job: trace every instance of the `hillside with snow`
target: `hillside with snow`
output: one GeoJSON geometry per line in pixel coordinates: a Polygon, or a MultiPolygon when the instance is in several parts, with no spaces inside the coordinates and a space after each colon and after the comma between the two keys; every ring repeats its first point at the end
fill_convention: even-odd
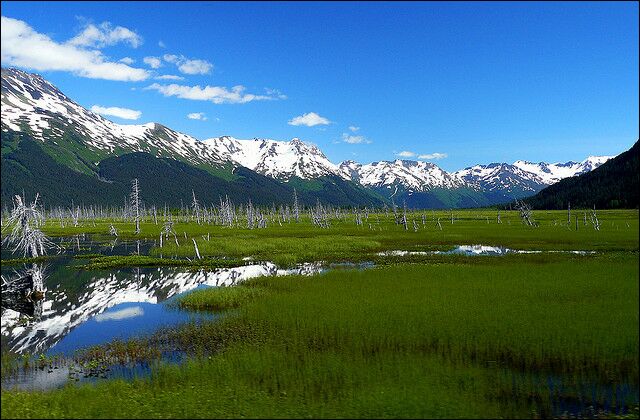
{"type": "Polygon", "coordinates": [[[341,175],[338,166],[332,164],[318,147],[295,138],[290,141],[280,141],[256,138],[248,140],[242,140],[229,136],[212,138],[202,141],[214,154],[229,162],[240,165],[264,175],[279,179],[287,180],[292,177],[297,177],[303,179],[312,179],[324,176],[341,175]]]}
{"type": "Polygon", "coordinates": [[[257,138],[251,139],[238,139],[231,136],[214,137],[202,141],[157,123],[134,125],[117,124],[77,104],[41,76],[14,69],[2,68],[2,134],[22,133],[39,142],[44,150],[58,162],[76,171],[95,176],[99,174],[99,163],[108,158],[120,157],[135,152],[142,152],[157,158],[170,158],[206,170],[215,175],[218,170],[231,167],[242,167],[283,184],[295,179],[303,188],[306,182],[320,180],[336,196],[343,195],[342,200],[355,193],[365,200],[396,197],[411,197],[420,205],[484,205],[533,194],[561,180],[591,171],[606,162],[611,156],[591,156],[580,162],[550,163],[519,160],[512,164],[500,163],[473,166],[449,173],[432,162],[404,160],[382,161],[363,164],[347,160],[338,165],[332,163],[317,146],[297,138],[287,141],[257,138]],[[367,189],[376,193],[365,199],[367,189]]]}
{"type": "Polygon", "coordinates": [[[166,157],[185,161],[195,165],[204,164],[218,166],[223,164],[224,160],[201,142],[191,136],[177,132],[157,123],[150,123],[139,125],[123,125],[112,122],[74,102],[41,76],[10,68],[2,68],[1,109],[1,128],[3,132],[27,132],[34,138],[50,145],[57,145],[71,135],[82,142],[85,147],[94,152],[97,158],[134,152],[146,152],[158,157],[166,157]]]}

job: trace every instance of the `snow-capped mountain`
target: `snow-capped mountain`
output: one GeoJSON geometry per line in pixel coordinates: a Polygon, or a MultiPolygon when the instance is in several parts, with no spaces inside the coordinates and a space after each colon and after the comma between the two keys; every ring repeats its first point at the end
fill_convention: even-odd
{"type": "Polygon", "coordinates": [[[119,155],[130,152],[147,152],[158,157],[167,157],[186,161],[193,164],[207,164],[218,166],[224,162],[214,151],[193,137],[175,131],[156,123],[151,123],[140,125],[122,125],[114,123],[80,106],[39,75],[28,73],[12,68],[2,68],[1,111],[2,131],[28,131],[35,139],[56,144],[71,133],[99,156],[110,155],[119,155]]]}
{"type": "Polygon", "coordinates": [[[511,193],[532,192],[538,191],[545,186],[544,180],[536,174],[522,169],[514,165],[503,163],[494,163],[487,165],[478,165],[454,172],[453,176],[471,186],[475,189],[483,191],[511,193]]]}
{"type": "Polygon", "coordinates": [[[436,190],[465,191],[466,196],[472,191],[477,204],[478,194],[484,194],[494,201],[508,197],[529,195],[564,178],[581,174],[592,170],[608,160],[610,156],[590,157],[581,162],[553,163],[535,163],[519,160],[513,164],[495,163],[488,165],[477,165],[454,172],[448,172],[429,162],[402,160],[382,161],[365,164],[347,161],[337,165],[331,162],[318,147],[295,138],[289,141],[255,138],[247,141],[228,136],[216,137],[201,141],[157,123],[137,125],[121,125],[108,120],[78,105],[41,76],[14,69],[2,68],[2,121],[1,128],[4,133],[27,133],[42,145],[51,156],[76,171],[95,175],[99,173],[98,163],[104,159],[134,152],[145,152],[153,156],[174,159],[203,168],[217,168],[228,165],[242,166],[280,182],[289,180],[293,177],[309,180],[327,176],[336,176],[342,178],[338,183],[352,192],[363,189],[350,183],[352,182],[364,187],[365,194],[375,198],[368,189],[372,189],[388,198],[399,191],[409,194],[429,194],[436,190]]]}
{"type": "Polygon", "coordinates": [[[264,175],[279,179],[288,179],[294,176],[304,179],[311,179],[331,175],[341,175],[339,168],[328,159],[317,146],[306,143],[297,138],[288,141],[279,141],[268,139],[241,140],[230,136],[214,137],[201,142],[208,146],[211,151],[225,160],[245,167],[264,175]]]}
{"type": "Polygon", "coordinates": [[[516,161],[513,165],[523,170],[538,175],[545,185],[549,185],[565,178],[579,175],[591,171],[615,156],[590,156],[581,162],[572,162],[548,164],[544,162],[534,163],[520,160],[516,161]]]}
{"type": "Polygon", "coordinates": [[[370,164],[362,165],[352,161],[345,161],[340,166],[340,171],[344,177],[359,183],[365,187],[386,188],[391,189],[397,186],[416,192],[423,192],[435,188],[454,189],[467,186],[465,181],[456,178],[433,163],[428,162],[404,160],[374,162],[370,164]]]}
{"type": "Polygon", "coordinates": [[[519,160],[513,164],[501,163],[494,163],[487,165],[477,165],[454,172],[453,176],[467,183],[476,189],[491,192],[499,191],[508,194],[523,194],[534,193],[565,178],[579,175],[591,171],[613,157],[607,156],[596,157],[592,156],[581,162],[554,163],[550,164],[543,162],[535,163],[519,160]]]}
{"type": "Polygon", "coordinates": [[[376,162],[364,165],[351,161],[345,161],[339,167],[343,176],[366,187],[380,188],[385,187],[390,189],[398,187],[411,192],[423,192],[438,188],[448,189],[467,188],[483,192],[499,192],[510,196],[514,195],[518,196],[536,192],[547,186],[567,177],[574,176],[590,171],[610,159],[607,155],[602,157],[590,157],[579,163],[573,162],[548,164],[543,162],[535,164],[517,160],[513,165],[505,163],[494,163],[487,165],[477,165],[450,173],[443,170],[433,163],[401,160],[376,162]]]}

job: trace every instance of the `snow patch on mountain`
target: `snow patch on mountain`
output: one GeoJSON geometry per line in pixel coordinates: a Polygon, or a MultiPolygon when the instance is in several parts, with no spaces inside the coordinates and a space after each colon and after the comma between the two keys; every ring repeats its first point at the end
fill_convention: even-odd
{"type": "Polygon", "coordinates": [[[390,189],[395,186],[401,186],[410,191],[422,192],[437,188],[453,189],[467,186],[465,182],[456,178],[433,163],[428,162],[405,160],[397,160],[393,161],[382,161],[364,165],[358,164],[352,161],[345,161],[339,166],[344,177],[357,182],[366,187],[385,187],[390,189]]]}
{"type": "Polygon", "coordinates": [[[131,152],[148,152],[157,156],[185,160],[193,164],[205,164],[220,165],[224,161],[210,149],[193,137],[175,131],[156,123],[150,123],[139,125],[120,125],[86,109],[76,103],[39,75],[27,73],[16,69],[8,69],[2,68],[1,104],[2,131],[28,131],[36,139],[44,142],[61,138],[65,132],[72,131],[80,135],[89,148],[109,154],[121,154],[131,152]]]}
{"type": "Polygon", "coordinates": [[[544,184],[550,185],[564,178],[575,176],[591,171],[615,156],[590,156],[581,162],[576,162],[556,163],[548,164],[544,162],[534,163],[520,160],[516,161],[513,165],[525,171],[535,174],[541,178],[544,184]]]}
{"type": "Polygon", "coordinates": [[[77,134],[88,147],[107,156],[135,152],[146,152],[158,157],[165,157],[182,160],[195,165],[221,166],[228,162],[245,167],[261,174],[286,181],[293,177],[312,179],[324,176],[336,176],[356,182],[366,187],[397,189],[399,187],[409,191],[422,192],[437,188],[453,189],[465,187],[482,191],[535,192],[564,178],[582,174],[598,167],[613,156],[591,156],[581,162],[552,163],[535,163],[519,160],[512,165],[505,163],[494,163],[487,165],[477,165],[450,173],[429,162],[404,160],[384,161],[362,164],[352,161],[342,162],[339,166],[332,163],[318,147],[295,138],[289,141],[255,138],[247,141],[228,136],[216,137],[201,141],[156,123],[137,125],[120,125],[86,109],[71,100],[41,76],[10,68],[2,68],[2,131],[26,131],[39,141],[57,141],[70,133],[77,134]]]}
{"type": "Polygon", "coordinates": [[[304,179],[311,179],[323,176],[342,175],[338,167],[332,163],[328,159],[317,146],[306,143],[297,138],[287,141],[281,141],[255,138],[250,140],[243,140],[228,136],[224,136],[203,140],[204,144],[224,159],[271,177],[286,180],[294,176],[304,179]]]}

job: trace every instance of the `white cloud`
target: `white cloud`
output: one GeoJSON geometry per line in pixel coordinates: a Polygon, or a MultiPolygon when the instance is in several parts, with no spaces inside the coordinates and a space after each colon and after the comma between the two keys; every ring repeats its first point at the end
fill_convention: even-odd
{"type": "Polygon", "coordinates": [[[189,113],[187,116],[187,118],[195,120],[199,120],[206,121],[207,119],[207,118],[204,113],[200,112],[198,113],[189,113]]]}
{"type": "Polygon", "coordinates": [[[209,86],[208,85],[203,88],[198,85],[194,86],[178,85],[179,84],[162,85],[155,83],[145,88],[148,90],[156,90],[166,96],[175,96],[185,99],[210,101],[216,104],[229,103],[245,103],[253,101],[266,100],[274,100],[279,98],[271,96],[245,93],[246,88],[240,85],[232,87],[230,90],[225,87],[209,86]]]}
{"type": "Polygon", "coordinates": [[[103,115],[109,116],[113,116],[124,119],[131,120],[135,120],[139,119],[143,112],[125,108],[115,107],[103,107],[99,105],[94,105],[91,107],[91,111],[103,115]]]}
{"type": "Polygon", "coordinates": [[[163,57],[164,60],[170,63],[177,63],[180,57],[176,56],[178,55],[168,54],[163,55],[163,57]]]}
{"type": "Polygon", "coordinates": [[[127,28],[119,26],[113,28],[111,22],[104,22],[97,26],[93,24],[86,25],[83,31],[67,42],[68,44],[81,47],[89,47],[102,48],[106,46],[110,46],[122,42],[128,43],[131,47],[136,48],[142,44],[142,39],[139,35],[127,28]]]}
{"type": "Polygon", "coordinates": [[[429,159],[427,160],[436,159],[442,159],[447,157],[448,155],[445,153],[439,153],[435,152],[437,153],[427,154],[422,154],[418,155],[418,158],[421,159],[429,159]]]}
{"type": "Polygon", "coordinates": [[[88,50],[69,43],[59,44],[47,36],[37,32],[23,21],[1,16],[1,59],[4,65],[13,66],[40,71],[67,71],[86,78],[126,81],[137,81],[146,80],[150,75],[147,70],[131,67],[124,63],[113,62],[107,61],[104,55],[98,50],[88,50]]]}
{"type": "Polygon", "coordinates": [[[155,77],[155,79],[160,80],[184,80],[185,78],[181,76],[175,75],[162,75],[155,77]]]}
{"type": "Polygon", "coordinates": [[[208,74],[214,65],[204,60],[194,59],[196,60],[186,60],[182,62],[178,65],[178,70],[183,73],[192,75],[199,74],[208,74]]]}
{"type": "Polygon", "coordinates": [[[163,58],[166,62],[174,64],[177,66],[179,71],[185,74],[193,75],[200,74],[206,74],[210,73],[211,69],[213,68],[213,64],[205,60],[197,59],[188,59],[182,55],[168,54],[164,54],[163,58]]]}
{"type": "Polygon", "coordinates": [[[366,139],[367,138],[361,135],[355,136],[357,135],[351,135],[347,133],[343,133],[342,136],[343,142],[351,144],[370,144],[371,142],[370,140],[366,139]]]}
{"type": "Polygon", "coordinates": [[[143,62],[148,65],[152,68],[154,69],[158,69],[162,64],[160,59],[156,57],[149,56],[143,58],[143,62]]]}
{"type": "Polygon", "coordinates": [[[270,96],[276,96],[280,99],[287,99],[287,96],[283,94],[282,93],[282,92],[276,89],[269,88],[265,88],[265,92],[270,96]]]}
{"type": "Polygon", "coordinates": [[[139,306],[133,306],[135,307],[126,308],[109,312],[102,313],[95,316],[94,318],[96,322],[113,321],[117,321],[130,318],[144,315],[144,309],[139,306]]]}
{"type": "Polygon", "coordinates": [[[414,157],[416,154],[414,152],[408,151],[403,151],[399,153],[397,153],[398,158],[399,157],[407,158],[414,157]]]}
{"type": "Polygon", "coordinates": [[[361,127],[353,126],[349,126],[348,129],[353,132],[357,132],[360,128],[361,127]]]}
{"type": "Polygon", "coordinates": [[[158,42],[158,46],[161,48],[166,48],[166,47],[165,43],[161,40],[158,42]]]}
{"type": "Polygon", "coordinates": [[[318,125],[326,125],[330,124],[330,121],[314,112],[310,112],[304,114],[300,116],[295,117],[288,121],[289,125],[297,126],[304,125],[310,127],[318,125]]]}
{"type": "Polygon", "coordinates": [[[134,64],[135,60],[129,57],[125,57],[121,59],[118,61],[126,64],[129,65],[134,64]]]}
{"type": "Polygon", "coordinates": [[[415,157],[418,159],[424,159],[428,160],[437,159],[442,159],[447,157],[448,155],[445,153],[420,154],[419,154],[409,151],[402,151],[396,154],[397,157],[404,158],[411,158],[415,157]]]}

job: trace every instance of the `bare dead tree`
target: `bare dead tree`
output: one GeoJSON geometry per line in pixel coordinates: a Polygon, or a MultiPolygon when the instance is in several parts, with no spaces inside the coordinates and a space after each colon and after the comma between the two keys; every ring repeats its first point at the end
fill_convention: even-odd
{"type": "Polygon", "coordinates": [[[3,242],[10,246],[14,246],[13,252],[21,251],[24,256],[37,257],[46,254],[46,250],[50,247],[55,246],[39,228],[44,222],[44,217],[42,212],[38,205],[39,194],[36,194],[34,201],[30,205],[26,205],[24,198],[18,195],[14,196],[14,207],[7,220],[7,224],[3,228],[10,229],[10,233],[4,237],[3,242]]]}
{"type": "Polygon", "coordinates": [[[294,195],[293,212],[294,218],[297,224],[298,221],[299,223],[299,207],[297,193],[296,189],[294,187],[294,195]]]}
{"type": "Polygon", "coordinates": [[[137,178],[134,178],[132,182],[132,190],[130,196],[131,208],[133,215],[135,223],[135,233],[136,235],[140,233],[140,196],[139,183],[137,178]]]}
{"type": "Polygon", "coordinates": [[[594,204],[594,208],[591,211],[591,222],[595,230],[599,231],[600,229],[600,222],[597,216],[595,205],[594,204]]]}
{"type": "Polygon", "coordinates": [[[538,226],[532,216],[532,210],[530,206],[526,203],[524,201],[520,201],[516,199],[516,210],[519,211],[522,222],[530,226],[538,226]]]}
{"type": "Polygon", "coordinates": [[[193,202],[192,200],[192,207],[196,217],[196,220],[197,224],[201,224],[201,208],[200,204],[196,198],[195,193],[192,189],[193,202]]]}
{"type": "Polygon", "coordinates": [[[250,199],[249,198],[249,203],[248,203],[246,212],[247,220],[247,225],[248,229],[252,229],[254,228],[255,218],[255,210],[252,203],[250,199]]]}
{"type": "Polygon", "coordinates": [[[177,235],[174,229],[174,223],[171,214],[169,214],[165,221],[163,225],[163,230],[161,231],[160,238],[161,248],[162,246],[162,238],[168,239],[169,235],[173,235],[176,245],[177,247],[178,245],[177,235]]]}
{"type": "Polygon", "coordinates": [[[197,244],[194,238],[192,238],[193,243],[194,245],[196,257],[199,259],[201,259],[201,258],[197,244]]]}
{"type": "Polygon", "coordinates": [[[408,230],[407,217],[407,212],[406,201],[404,201],[403,206],[403,212],[402,223],[404,227],[405,230],[408,230]]]}

